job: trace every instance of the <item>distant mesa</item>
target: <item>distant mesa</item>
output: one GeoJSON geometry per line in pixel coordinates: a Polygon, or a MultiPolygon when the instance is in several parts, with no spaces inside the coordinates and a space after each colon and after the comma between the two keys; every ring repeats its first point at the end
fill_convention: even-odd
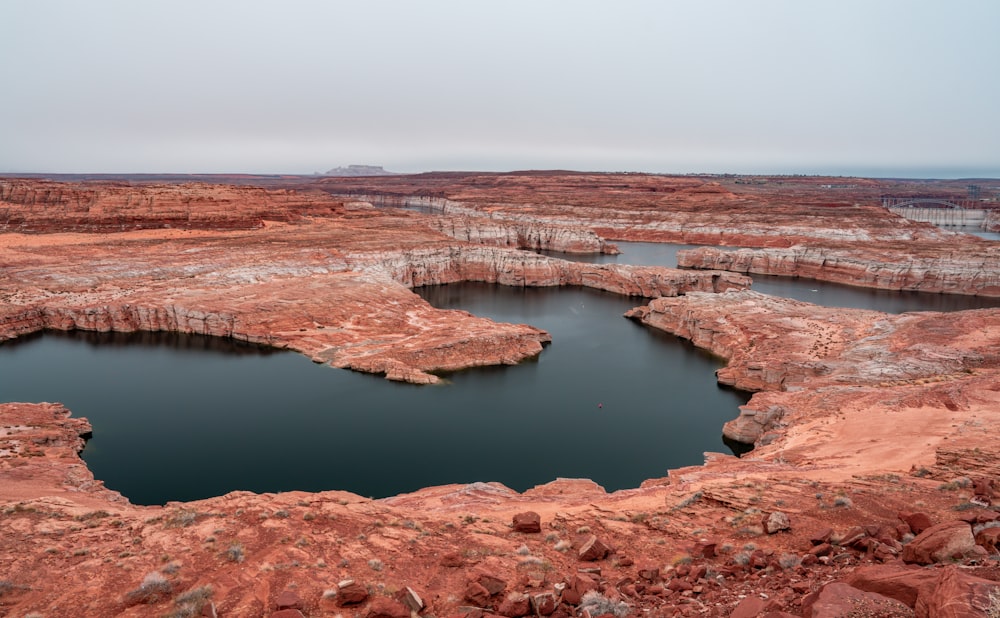
{"type": "Polygon", "coordinates": [[[344,167],[338,167],[327,171],[324,175],[329,176],[381,176],[396,175],[395,173],[385,170],[382,166],[368,165],[349,165],[344,167]]]}

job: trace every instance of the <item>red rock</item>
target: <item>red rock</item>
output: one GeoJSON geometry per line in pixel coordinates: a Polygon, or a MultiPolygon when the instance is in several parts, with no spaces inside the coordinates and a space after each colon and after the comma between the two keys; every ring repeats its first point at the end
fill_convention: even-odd
{"type": "Polygon", "coordinates": [[[541,532],[541,522],[540,515],[535,512],[516,513],[513,517],[513,531],[523,533],[537,533],[541,532]]]}
{"type": "Polygon", "coordinates": [[[544,616],[548,616],[554,613],[557,605],[556,604],[555,596],[551,593],[541,593],[532,596],[531,599],[532,610],[538,615],[544,616]]]}
{"type": "Polygon", "coordinates": [[[989,553],[994,554],[1000,553],[1000,527],[991,527],[980,530],[975,536],[975,542],[989,553]]]}
{"type": "Polygon", "coordinates": [[[957,556],[964,556],[973,550],[975,543],[971,528],[967,523],[959,521],[950,521],[930,527],[918,535],[908,544],[903,549],[902,558],[905,563],[930,564],[952,560],[957,556]]]}
{"type": "Polygon", "coordinates": [[[640,567],[637,572],[638,577],[649,582],[654,582],[659,578],[660,572],[658,567],[653,565],[645,565],[647,566],[640,567]]]}
{"type": "Polygon", "coordinates": [[[818,563],[818,557],[815,555],[810,553],[803,556],[800,564],[804,567],[809,567],[814,565],[818,563]]]}
{"type": "Polygon", "coordinates": [[[829,555],[833,549],[832,544],[824,543],[814,546],[808,553],[815,556],[822,556],[829,555]]]}
{"type": "Polygon", "coordinates": [[[336,599],[336,604],[339,606],[353,605],[362,603],[368,599],[368,594],[367,589],[354,581],[338,588],[336,599]]]}
{"type": "Polygon", "coordinates": [[[271,613],[269,618],[304,618],[303,613],[298,609],[283,609],[271,613]]]}
{"type": "Polygon", "coordinates": [[[503,601],[498,608],[497,613],[508,618],[518,618],[528,615],[531,611],[529,595],[517,592],[511,592],[503,601]]]}
{"type": "Polygon", "coordinates": [[[635,561],[631,557],[627,556],[619,556],[617,559],[617,565],[620,567],[629,567],[633,565],[635,561]]]}
{"type": "Polygon", "coordinates": [[[692,552],[693,557],[715,558],[718,544],[717,541],[702,539],[694,544],[692,552]]]}
{"type": "Polygon", "coordinates": [[[285,590],[279,594],[275,601],[276,608],[279,610],[288,609],[303,609],[303,601],[296,592],[289,590],[285,590]]]}
{"type": "Polygon", "coordinates": [[[595,561],[604,559],[611,550],[593,534],[581,547],[579,551],[579,559],[583,561],[595,561]]]}
{"type": "Polygon", "coordinates": [[[666,588],[673,591],[683,591],[692,589],[692,584],[684,579],[674,578],[667,583],[666,588]]]}
{"type": "Polygon", "coordinates": [[[895,564],[860,567],[845,578],[844,583],[861,590],[880,594],[897,600],[911,608],[915,606],[917,598],[922,594],[928,594],[934,589],[938,577],[937,573],[916,566],[895,564]]]}
{"type": "Polygon", "coordinates": [[[687,576],[688,581],[692,582],[696,582],[706,576],[708,571],[708,567],[704,564],[700,564],[692,567],[690,572],[687,576]]]}
{"type": "Polygon", "coordinates": [[[913,534],[919,534],[932,526],[933,522],[927,514],[922,512],[918,512],[914,513],[901,513],[900,517],[909,527],[913,534]]]}
{"type": "Polygon", "coordinates": [[[846,584],[834,582],[826,585],[803,601],[802,615],[811,618],[846,618],[850,616],[869,616],[883,618],[910,618],[914,616],[913,610],[896,600],[876,593],[861,591],[846,584]]]}
{"type": "Polygon", "coordinates": [[[813,533],[810,537],[810,542],[814,545],[828,544],[833,534],[833,530],[830,528],[823,528],[813,533]]]}
{"type": "Polygon", "coordinates": [[[471,604],[478,607],[484,607],[489,603],[490,593],[486,588],[477,582],[470,582],[467,586],[463,593],[463,598],[471,604]]]}
{"type": "Polygon", "coordinates": [[[465,561],[460,552],[448,552],[442,556],[440,563],[442,566],[452,568],[458,568],[464,566],[465,561]]]}
{"type": "Polygon", "coordinates": [[[362,616],[365,618],[410,618],[410,610],[400,602],[387,597],[376,597],[362,616]]]}
{"type": "Polygon", "coordinates": [[[481,572],[476,574],[473,580],[484,588],[490,596],[494,596],[503,592],[507,586],[506,581],[492,574],[481,572]]]}
{"type": "Polygon", "coordinates": [[[201,609],[200,614],[201,618],[218,618],[218,615],[215,603],[211,601],[204,603],[201,609]]]}
{"type": "Polygon", "coordinates": [[[924,589],[917,600],[915,608],[917,615],[938,618],[981,618],[985,616],[993,617],[1000,608],[996,598],[1000,598],[1000,583],[975,577],[953,568],[947,568],[938,575],[935,588],[929,593],[924,589]]]}
{"type": "Polygon", "coordinates": [[[406,586],[395,595],[397,600],[414,612],[418,613],[424,609],[424,602],[418,593],[410,587],[406,586]]]}
{"type": "Polygon", "coordinates": [[[762,522],[764,529],[767,534],[774,534],[778,532],[791,529],[791,524],[788,517],[784,512],[776,511],[769,514],[762,522]]]}
{"type": "Polygon", "coordinates": [[[867,534],[864,529],[858,526],[855,526],[846,531],[839,543],[842,547],[852,546],[865,538],[867,534]]]}
{"type": "Polygon", "coordinates": [[[755,596],[750,596],[740,601],[740,602],[730,615],[730,618],[755,618],[765,611],[766,604],[765,601],[755,596]]]}

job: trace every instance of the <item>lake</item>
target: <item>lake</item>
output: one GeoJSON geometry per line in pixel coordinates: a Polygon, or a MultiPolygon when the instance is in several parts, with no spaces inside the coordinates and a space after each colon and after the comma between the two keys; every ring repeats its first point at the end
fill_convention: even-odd
{"type": "MultiPolygon", "coordinates": [[[[316,365],[302,355],[216,338],[165,333],[43,333],[0,344],[0,401],[58,401],[92,422],[95,431],[83,454],[95,476],[139,505],[204,498],[236,490],[265,491],[340,489],[381,498],[438,484],[498,481],[519,491],[561,477],[589,477],[610,490],[635,487],[645,479],[664,476],[668,469],[702,463],[704,451],[729,452],[721,437],[722,424],[735,416],[748,394],[718,387],[713,376],[721,361],[674,337],[624,319],[621,314],[644,301],[582,288],[509,288],[487,284],[463,283],[415,290],[436,307],[463,309],[498,320],[529,323],[549,331],[554,338],[538,358],[516,366],[472,369],[448,375],[445,385],[421,386],[392,383],[379,377],[316,365]]],[[[762,282],[754,288],[813,298],[837,306],[870,305],[908,311],[944,304],[953,308],[1000,304],[998,299],[877,291],[796,279],[762,282]]],[[[601,260],[672,265],[677,246],[622,243],[623,256],[597,256],[601,260]]]]}

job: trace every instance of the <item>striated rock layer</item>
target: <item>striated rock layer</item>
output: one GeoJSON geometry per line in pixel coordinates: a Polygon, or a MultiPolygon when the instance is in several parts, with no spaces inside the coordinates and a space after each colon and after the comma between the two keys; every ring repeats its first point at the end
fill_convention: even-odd
{"type": "MultiPolygon", "coordinates": [[[[513,249],[460,242],[434,231],[419,214],[381,212],[363,204],[349,202],[324,214],[286,223],[269,222],[252,231],[200,229],[119,232],[111,235],[65,233],[0,235],[0,251],[5,267],[0,276],[0,341],[45,328],[110,331],[165,330],[222,336],[293,349],[335,366],[386,375],[390,379],[421,383],[437,382],[434,372],[491,364],[511,364],[539,354],[549,334],[527,325],[500,324],[462,312],[436,310],[407,288],[470,280],[521,286],[581,285],[628,295],[652,297],[696,291],[721,291],[748,287],[750,279],[733,273],[680,271],[673,269],[569,262],[513,249]]],[[[156,185],[128,188],[135,201],[156,204],[162,188],[156,185]]],[[[204,227],[227,227],[236,215],[225,213],[220,224],[209,219],[204,227]]],[[[230,191],[243,194],[244,188],[213,188],[211,196],[230,191]]],[[[141,221],[151,225],[160,219],[155,210],[141,221]]],[[[252,202],[245,210],[258,213],[263,206],[252,202]]],[[[75,230],[75,221],[61,223],[75,230]]]]}
{"type": "Polygon", "coordinates": [[[706,247],[678,252],[678,266],[685,268],[723,270],[743,273],[777,275],[809,278],[872,288],[1000,297],[1000,244],[967,237],[959,248],[953,245],[912,241],[904,245],[885,243],[864,246],[850,245],[796,246],[783,249],[727,249],[706,247]]]}

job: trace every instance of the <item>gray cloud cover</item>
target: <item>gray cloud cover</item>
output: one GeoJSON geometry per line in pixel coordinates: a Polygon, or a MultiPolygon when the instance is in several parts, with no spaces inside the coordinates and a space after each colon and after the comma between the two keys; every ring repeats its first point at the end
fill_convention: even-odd
{"type": "Polygon", "coordinates": [[[558,168],[676,172],[898,173],[1000,176],[1000,35],[1000,4],[994,0],[920,1],[781,1],[467,2],[211,1],[8,0],[0,4],[0,66],[2,70],[0,172],[310,172],[350,163],[377,163],[393,170],[558,168]]]}

